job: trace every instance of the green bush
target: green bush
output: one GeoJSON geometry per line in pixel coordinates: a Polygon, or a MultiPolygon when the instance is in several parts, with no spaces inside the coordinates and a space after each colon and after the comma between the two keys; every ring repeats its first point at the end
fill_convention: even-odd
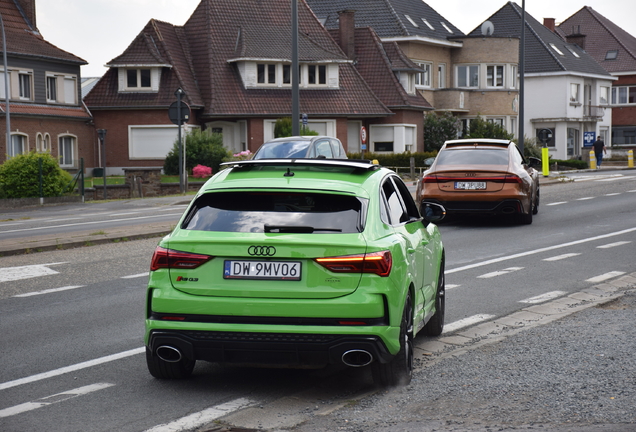
{"type": "Polygon", "coordinates": [[[445,141],[455,139],[457,138],[457,133],[459,129],[459,120],[451,112],[445,112],[440,115],[433,113],[426,114],[424,118],[424,141],[425,149],[431,151],[440,149],[445,141]]]}
{"type": "Polygon", "coordinates": [[[42,160],[42,197],[53,197],[62,195],[63,191],[71,181],[72,177],[69,173],[60,168],[57,160],[48,153],[39,153],[33,152],[18,155],[8,160],[0,166],[0,198],[31,198],[40,196],[39,187],[39,178],[40,172],[39,161],[42,160]]]}
{"type": "Polygon", "coordinates": [[[557,166],[574,168],[577,169],[586,169],[589,167],[587,161],[575,159],[564,160],[552,159],[549,160],[550,165],[557,164],[557,166]]]}
{"type": "MultiPolygon", "coordinates": [[[[188,173],[192,173],[192,169],[199,164],[206,166],[211,167],[214,173],[219,171],[219,165],[225,160],[231,157],[231,153],[223,147],[223,141],[222,134],[212,133],[198,129],[193,130],[185,136],[186,145],[186,169],[188,173]]],[[[164,160],[164,173],[167,175],[179,175],[179,165],[178,140],[175,140],[173,148],[164,160]]]]}
{"type": "MultiPolygon", "coordinates": [[[[288,137],[292,136],[292,122],[290,117],[286,117],[277,119],[274,126],[274,138],[288,137]]],[[[307,126],[300,125],[299,132],[301,136],[318,136],[319,133],[306,127],[307,126]]]]}
{"type": "Polygon", "coordinates": [[[504,139],[511,140],[514,136],[509,133],[500,125],[496,123],[487,121],[478,115],[475,119],[471,119],[469,125],[469,132],[461,138],[468,139],[486,138],[499,139],[504,139]]]}
{"type": "Polygon", "coordinates": [[[348,158],[353,159],[378,160],[380,165],[388,167],[410,167],[410,157],[415,157],[415,167],[425,167],[424,160],[437,155],[437,151],[431,152],[419,152],[413,153],[409,152],[401,153],[392,153],[390,154],[366,152],[365,151],[364,158],[361,153],[348,153],[348,158]]]}

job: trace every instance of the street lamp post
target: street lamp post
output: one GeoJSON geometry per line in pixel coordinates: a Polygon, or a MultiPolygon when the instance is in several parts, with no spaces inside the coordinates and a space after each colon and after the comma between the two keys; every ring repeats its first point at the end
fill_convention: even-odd
{"type": "Polygon", "coordinates": [[[0,25],[2,33],[3,43],[2,42],[3,54],[4,78],[5,96],[6,104],[5,108],[6,116],[5,114],[6,126],[6,149],[8,154],[13,153],[9,150],[11,145],[11,136],[10,113],[10,106],[9,83],[6,42],[6,35],[3,21],[1,13],[0,15],[0,25]]]}
{"type": "Polygon", "coordinates": [[[107,131],[106,129],[98,129],[97,131],[101,144],[102,156],[103,178],[103,199],[105,200],[107,199],[106,178],[106,154],[105,139],[107,131]]]}

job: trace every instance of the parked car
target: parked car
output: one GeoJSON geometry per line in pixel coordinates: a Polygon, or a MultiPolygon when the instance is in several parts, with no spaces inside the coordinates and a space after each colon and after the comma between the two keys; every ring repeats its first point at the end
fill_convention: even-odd
{"type": "Polygon", "coordinates": [[[147,367],[156,378],[183,378],[190,375],[197,360],[228,364],[269,365],[293,367],[320,367],[330,364],[344,364],[355,368],[370,365],[376,381],[387,386],[410,382],[413,356],[413,339],[419,332],[438,336],[443,330],[445,306],[444,250],[440,233],[434,222],[444,217],[444,208],[431,203],[424,219],[404,182],[392,171],[366,161],[340,160],[290,159],[286,160],[255,160],[231,162],[202,186],[172,233],[161,240],[152,257],[146,304],[145,336],[147,367]]]}
{"type": "Polygon", "coordinates": [[[516,215],[520,223],[531,224],[534,216],[538,213],[540,200],[539,173],[534,167],[542,164],[538,158],[525,159],[514,142],[508,140],[486,139],[448,140],[442,147],[429,170],[424,172],[416,189],[416,196],[421,206],[431,203],[442,204],[446,209],[448,214],[493,214],[516,215]]]}
{"type": "Polygon", "coordinates": [[[341,142],[336,138],[324,136],[295,136],[275,139],[265,142],[255,153],[252,159],[256,160],[261,159],[284,158],[315,158],[338,159],[347,159],[347,155],[341,142]]]}

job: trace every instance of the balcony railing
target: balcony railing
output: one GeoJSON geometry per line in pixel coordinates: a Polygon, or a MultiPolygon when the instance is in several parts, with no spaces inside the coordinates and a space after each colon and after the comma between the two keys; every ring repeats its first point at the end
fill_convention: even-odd
{"type": "Polygon", "coordinates": [[[605,108],[604,106],[600,106],[584,105],[584,117],[598,118],[602,118],[604,116],[605,108]]]}

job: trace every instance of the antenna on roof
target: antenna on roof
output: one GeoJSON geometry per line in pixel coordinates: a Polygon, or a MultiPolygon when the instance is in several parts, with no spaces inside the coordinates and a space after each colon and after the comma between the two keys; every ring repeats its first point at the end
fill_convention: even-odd
{"type": "Polygon", "coordinates": [[[493,23],[489,21],[485,21],[482,25],[481,28],[481,32],[483,36],[489,36],[493,34],[494,34],[494,27],[493,23]]]}

